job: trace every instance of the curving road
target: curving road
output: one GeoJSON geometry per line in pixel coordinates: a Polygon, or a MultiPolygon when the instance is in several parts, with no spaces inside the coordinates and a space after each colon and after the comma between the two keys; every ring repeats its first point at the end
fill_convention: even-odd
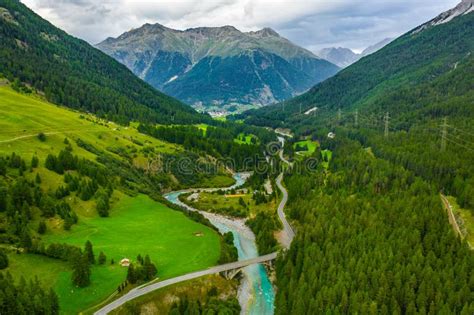
{"type": "MultiPolygon", "coordinates": [[[[278,207],[278,211],[277,211],[279,218],[283,225],[283,229],[284,231],[283,235],[281,239],[282,245],[287,249],[289,248],[295,236],[295,232],[287,220],[285,214],[284,209],[288,200],[288,193],[286,189],[282,184],[283,176],[284,172],[281,172],[277,178],[276,183],[278,187],[282,193],[283,197],[278,207]]],[[[290,167],[293,165],[284,157],[283,152],[283,148],[286,140],[282,137],[278,137],[278,140],[281,142],[282,148],[279,152],[280,159],[290,167]]]]}
{"type": "Polygon", "coordinates": [[[295,234],[293,229],[287,220],[284,212],[284,208],[288,200],[288,193],[282,184],[283,174],[282,172],[277,178],[276,183],[283,195],[282,199],[278,207],[278,214],[279,218],[283,225],[284,234],[281,240],[283,246],[288,250],[295,236],[295,234]]]}
{"type": "Polygon", "coordinates": [[[161,288],[171,285],[208,275],[216,274],[223,272],[242,268],[250,265],[262,263],[276,259],[278,253],[272,253],[267,255],[243,261],[239,261],[214,267],[204,270],[191,273],[181,276],[169,279],[156,283],[142,287],[136,288],[116,300],[105,306],[93,314],[100,315],[105,315],[131,300],[161,288]]]}

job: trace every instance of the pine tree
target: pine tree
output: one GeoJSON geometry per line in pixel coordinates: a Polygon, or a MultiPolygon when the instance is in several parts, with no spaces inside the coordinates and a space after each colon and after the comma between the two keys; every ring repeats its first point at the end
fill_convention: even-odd
{"type": "Polygon", "coordinates": [[[7,210],[8,196],[8,187],[6,183],[0,177],[0,212],[3,212],[7,210]]]}
{"type": "Polygon", "coordinates": [[[127,281],[132,284],[135,284],[137,281],[138,280],[136,274],[134,265],[131,263],[128,268],[127,275],[127,281]]]}
{"type": "Polygon", "coordinates": [[[101,251],[98,257],[98,263],[101,265],[105,264],[106,260],[106,258],[105,254],[101,251]]]}
{"type": "Polygon", "coordinates": [[[139,254],[137,257],[137,262],[138,262],[143,265],[144,263],[143,257],[139,254]]]}
{"type": "Polygon", "coordinates": [[[2,250],[0,250],[0,270],[7,268],[9,264],[9,262],[7,254],[2,250]]]}
{"type": "Polygon", "coordinates": [[[42,132],[40,132],[37,136],[37,137],[41,142],[45,142],[46,140],[46,135],[42,132]]]}
{"type": "Polygon", "coordinates": [[[51,315],[55,315],[59,314],[59,300],[57,295],[53,289],[50,289],[49,294],[50,312],[51,315]]]}
{"type": "Polygon", "coordinates": [[[31,167],[33,168],[37,168],[39,164],[39,160],[37,156],[33,156],[31,162],[31,167]]]}
{"type": "Polygon", "coordinates": [[[37,173],[35,179],[36,184],[41,184],[42,180],[41,182],[41,178],[39,174],[40,173],[37,173]]]}
{"type": "Polygon", "coordinates": [[[143,266],[144,268],[145,280],[148,280],[146,281],[153,279],[157,273],[157,269],[156,267],[151,261],[148,255],[146,255],[143,266]]]}
{"type": "Polygon", "coordinates": [[[108,217],[109,215],[109,208],[110,208],[108,199],[102,196],[101,196],[97,199],[96,208],[98,213],[100,217],[108,217]]]}
{"type": "Polygon", "coordinates": [[[95,256],[94,256],[92,243],[88,240],[85,244],[85,248],[84,251],[89,263],[92,264],[96,263],[95,262],[95,256]]]}
{"type": "Polygon", "coordinates": [[[40,234],[45,234],[45,233],[47,229],[47,228],[46,224],[44,220],[40,221],[37,232],[40,234]]]}
{"type": "Polygon", "coordinates": [[[27,228],[25,227],[24,227],[21,233],[20,238],[20,246],[25,249],[28,250],[32,247],[32,240],[29,232],[27,228]]]}
{"type": "Polygon", "coordinates": [[[75,258],[73,265],[73,271],[72,280],[73,284],[79,287],[85,287],[89,285],[90,283],[90,273],[91,275],[89,259],[88,255],[85,253],[83,254],[78,254],[75,258]]]}

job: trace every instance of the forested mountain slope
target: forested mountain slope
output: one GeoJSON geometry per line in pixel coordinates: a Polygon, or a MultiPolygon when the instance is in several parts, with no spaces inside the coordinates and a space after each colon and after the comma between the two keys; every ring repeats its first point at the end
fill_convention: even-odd
{"type": "Polygon", "coordinates": [[[25,84],[44,93],[49,101],[73,108],[91,112],[108,119],[124,123],[135,120],[164,123],[192,123],[207,120],[206,116],[200,115],[190,108],[176,100],[157,91],[139,79],[123,65],[83,41],[70,36],[41,18],[17,0],[0,0],[0,73],[11,81],[18,79],[17,85],[25,84]]]}
{"type": "Polygon", "coordinates": [[[289,191],[288,213],[297,230],[296,238],[287,254],[277,261],[277,279],[276,314],[393,314],[470,314],[474,313],[473,280],[474,254],[465,243],[455,236],[441,203],[437,190],[430,184],[403,167],[376,157],[356,141],[339,136],[333,141],[322,141],[322,147],[331,149],[334,157],[328,170],[306,173],[296,172],[287,174],[285,184],[289,191]]]}
{"type": "MultiPolygon", "coordinates": [[[[315,314],[330,310],[335,313],[352,314],[412,314],[416,313],[439,314],[470,314],[474,311],[473,278],[474,254],[468,243],[457,237],[441,204],[439,193],[454,196],[467,213],[474,214],[474,154],[473,105],[474,60],[471,58],[455,70],[445,73],[434,81],[393,91],[369,107],[358,112],[343,112],[339,118],[336,112],[320,113],[322,118],[312,117],[295,124],[296,137],[308,137],[321,143],[321,149],[331,149],[333,158],[328,169],[308,174],[288,174],[286,184],[290,193],[289,213],[297,230],[297,236],[288,254],[279,261],[277,269],[278,286],[276,314],[315,314]],[[390,114],[386,136],[382,113],[389,110],[390,114]],[[328,131],[336,132],[336,139],[327,138],[328,131]],[[447,116],[447,125],[442,121],[447,116]]],[[[457,218],[464,237],[473,234],[472,222],[457,218]]],[[[312,158],[321,161],[319,149],[312,158]]]]}
{"type": "Polygon", "coordinates": [[[474,148],[473,126],[474,110],[474,12],[457,17],[448,23],[429,27],[419,32],[410,32],[373,55],[363,59],[334,77],[315,87],[312,91],[284,104],[249,114],[247,121],[262,124],[291,126],[298,134],[322,134],[339,129],[367,146],[371,146],[375,153],[408,168],[436,184],[439,189],[461,198],[461,204],[474,208],[474,183],[471,179],[474,171],[470,162],[474,148]],[[318,107],[311,115],[300,114],[300,105],[303,110],[318,107]],[[448,126],[441,127],[445,118],[448,126]],[[384,138],[385,129],[391,134],[384,138]],[[440,137],[444,129],[445,137],[440,137]]]}
{"type": "Polygon", "coordinates": [[[125,33],[116,38],[109,38],[97,45],[100,49],[124,64],[137,75],[158,89],[193,105],[267,104],[287,99],[304,92],[317,83],[333,75],[339,70],[337,66],[292,43],[268,27],[255,32],[242,32],[231,26],[194,28],[183,31],[171,29],[159,24],[146,24],[141,27],[125,33]]]}
{"type": "MultiPolygon", "coordinates": [[[[307,93],[288,101],[274,106],[247,112],[244,116],[248,123],[273,126],[303,124],[307,120],[314,121],[315,118],[300,114],[314,107],[319,107],[315,117],[322,117],[329,112],[334,114],[337,110],[348,111],[357,108],[361,109],[365,108],[380,109],[381,104],[392,112],[398,111],[397,106],[391,106],[390,102],[381,101],[389,95],[397,94],[403,96],[406,91],[432,82],[445,74],[456,71],[464,71],[459,68],[468,67],[474,51],[474,13],[459,16],[448,23],[429,27],[419,32],[410,32],[399,38],[377,52],[364,58],[322,83],[317,85],[307,93]]],[[[464,85],[464,90],[456,92],[468,93],[472,85],[472,77],[460,78],[464,85]]],[[[412,111],[417,109],[419,104],[407,103],[404,111],[412,111]]],[[[424,99],[426,95],[422,93],[417,98],[416,103],[424,99]]],[[[445,94],[439,93],[440,98],[445,94]]],[[[458,81],[451,84],[459,84],[458,81]]]]}

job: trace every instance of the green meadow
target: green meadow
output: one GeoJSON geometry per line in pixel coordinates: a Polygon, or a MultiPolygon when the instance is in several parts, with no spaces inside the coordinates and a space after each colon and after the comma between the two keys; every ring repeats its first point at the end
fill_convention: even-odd
{"type": "Polygon", "coordinates": [[[298,154],[309,155],[313,154],[317,149],[319,145],[319,143],[315,141],[309,140],[303,140],[305,141],[300,141],[293,144],[293,148],[295,149],[299,146],[300,147],[304,147],[308,148],[304,151],[298,151],[298,154]]]}
{"type": "Polygon", "coordinates": [[[325,169],[328,169],[332,158],[332,151],[328,150],[322,150],[321,153],[323,160],[322,164],[325,169]]]}
{"type": "MultiPolygon", "coordinates": [[[[79,217],[79,221],[68,231],[63,230],[62,219],[55,217],[47,220],[47,233],[40,236],[35,231],[33,237],[40,238],[45,243],[66,243],[83,247],[87,239],[92,242],[96,258],[102,250],[107,257],[106,265],[92,267],[91,285],[85,288],[76,288],[71,281],[72,270],[69,263],[37,255],[9,253],[10,265],[7,269],[17,280],[22,276],[30,280],[37,276],[43,285],[52,287],[59,296],[61,312],[65,314],[75,314],[98,304],[111,295],[126,278],[127,269],[118,265],[121,259],[128,258],[134,261],[138,254],[148,255],[158,268],[158,278],[163,279],[214,266],[220,257],[220,237],[217,232],[188,218],[182,213],[153,200],[144,195],[130,196],[116,189],[111,198],[111,207],[109,218],[99,218],[94,200],[84,201],[72,194],[66,199],[79,217]]],[[[54,192],[57,187],[64,184],[64,177],[43,167],[46,156],[51,153],[56,155],[66,147],[65,138],[69,139],[74,154],[92,161],[96,161],[96,155],[76,145],[75,140],[80,139],[119,159],[124,159],[115,148],[125,150],[135,165],[146,162],[147,154],[143,148],[149,147],[160,153],[178,153],[183,150],[181,146],[170,144],[139,133],[136,124],[124,127],[93,116],[54,105],[43,100],[41,96],[19,94],[7,86],[0,86],[0,155],[10,155],[13,151],[29,162],[32,156],[38,156],[40,163],[39,167],[24,175],[33,181],[37,173],[41,176],[41,190],[54,192]],[[45,142],[38,139],[38,133],[46,134],[45,142]]],[[[30,230],[36,231],[40,217],[39,209],[33,209],[33,219],[30,223],[30,230]]],[[[233,184],[233,179],[227,176],[217,177],[218,183],[227,186],[233,184]]]]}
{"type": "MultiPolygon", "coordinates": [[[[57,154],[64,146],[64,138],[75,139],[79,138],[100,149],[105,150],[117,147],[122,147],[132,150],[138,150],[145,145],[152,146],[161,152],[171,153],[181,150],[178,146],[161,141],[139,133],[134,126],[124,127],[111,122],[101,120],[93,116],[78,112],[54,105],[43,100],[39,96],[18,94],[8,86],[0,86],[0,120],[1,124],[0,133],[0,154],[10,154],[15,151],[27,160],[36,154],[40,159],[51,153],[57,154]],[[38,140],[37,135],[43,132],[46,136],[46,141],[42,142],[38,140]]],[[[88,159],[95,159],[95,155],[79,147],[72,140],[71,143],[75,154],[88,159]]],[[[140,157],[139,151],[136,158],[140,157]]]]}
{"type": "Polygon", "coordinates": [[[199,124],[195,126],[202,131],[203,131],[203,132],[205,136],[207,132],[207,128],[210,127],[206,124],[199,124]]]}
{"type": "Polygon", "coordinates": [[[251,134],[248,134],[240,133],[234,141],[235,142],[239,144],[247,144],[249,145],[254,144],[258,144],[258,139],[255,135],[251,134]],[[254,139],[254,142],[252,142],[252,139],[254,139]]]}
{"type": "Polygon", "coordinates": [[[271,214],[275,213],[276,205],[273,199],[270,203],[262,203],[258,204],[252,198],[252,192],[244,194],[228,195],[226,194],[222,195],[217,193],[201,192],[198,199],[194,201],[189,201],[183,197],[184,202],[196,208],[211,212],[238,217],[254,217],[259,212],[267,212],[271,214]],[[240,197],[245,202],[246,206],[245,208],[240,202],[240,197]]]}
{"type": "Polygon", "coordinates": [[[31,278],[38,276],[42,283],[53,287],[59,296],[61,309],[64,314],[73,314],[96,305],[112,294],[120,283],[125,280],[127,269],[118,265],[121,259],[128,258],[134,261],[139,254],[143,256],[148,254],[158,269],[158,278],[163,279],[210,267],[216,264],[220,255],[220,243],[218,234],[213,230],[189,219],[181,212],[172,210],[144,195],[133,197],[123,196],[112,210],[109,218],[87,218],[81,217],[78,224],[73,226],[70,232],[51,228],[43,238],[44,243],[66,243],[82,247],[88,239],[92,242],[96,257],[102,250],[107,257],[107,263],[103,266],[95,265],[92,269],[91,285],[85,288],[76,288],[71,281],[72,272],[68,263],[36,255],[22,254],[10,254],[11,266],[7,269],[16,277],[24,276],[31,278]],[[112,266],[111,259],[115,262],[112,266]]]}

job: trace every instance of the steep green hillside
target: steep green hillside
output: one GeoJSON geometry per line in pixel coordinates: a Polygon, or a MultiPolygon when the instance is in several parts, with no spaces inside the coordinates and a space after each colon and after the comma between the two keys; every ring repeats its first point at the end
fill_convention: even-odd
{"type": "Polygon", "coordinates": [[[375,154],[402,165],[435,184],[438,188],[461,198],[462,206],[469,206],[474,209],[474,183],[471,178],[474,170],[470,161],[474,147],[473,127],[474,111],[473,105],[474,97],[474,14],[470,13],[456,18],[448,23],[428,28],[416,33],[411,32],[403,36],[375,54],[363,59],[299,98],[263,111],[248,113],[247,122],[290,126],[299,134],[324,136],[330,131],[338,130],[370,147],[375,154]],[[384,138],[385,123],[387,112],[389,117],[387,124],[389,136],[384,138]],[[306,116],[303,111],[316,106],[318,110],[306,116]],[[441,127],[446,117],[447,127],[441,127]],[[445,140],[440,136],[445,129],[445,140]],[[303,114],[298,113],[301,105],[303,114]]]}
{"type": "Polygon", "coordinates": [[[0,72],[11,81],[18,79],[18,86],[24,84],[44,93],[49,101],[77,109],[92,112],[101,117],[123,123],[135,120],[163,123],[191,123],[203,121],[209,118],[198,114],[182,103],[155,90],[137,78],[125,67],[85,42],[68,35],[41,18],[17,0],[1,0],[0,7],[3,13],[0,17],[0,72]]]}
{"type": "Polygon", "coordinates": [[[73,314],[99,303],[115,291],[125,280],[127,269],[117,265],[121,259],[128,258],[135,262],[138,255],[149,255],[158,270],[157,276],[162,279],[214,265],[218,262],[224,249],[219,236],[201,217],[173,210],[159,195],[165,190],[204,185],[216,178],[227,186],[229,178],[217,167],[210,167],[213,162],[206,156],[188,152],[181,146],[164,142],[138,132],[134,123],[127,128],[93,116],[54,105],[45,101],[42,96],[31,94],[19,94],[3,81],[0,87],[0,118],[2,125],[0,132],[0,251],[7,253],[9,265],[4,271],[10,272],[14,279],[38,277],[43,286],[52,287],[58,296],[61,313],[73,314]],[[76,261],[75,253],[88,240],[92,242],[96,259],[102,251],[106,256],[106,263],[91,265],[91,283],[82,289],[70,282],[76,261]],[[185,158],[192,172],[183,171],[177,164],[180,158],[185,158]],[[198,165],[215,173],[200,172],[198,165]]]}
{"type": "Polygon", "coordinates": [[[474,13],[469,13],[458,17],[448,23],[429,27],[417,32],[409,32],[383,49],[349,67],[336,76],[317,86],[306,94],[282,104],[246,114],[247,122],[277,126],[282,125],[290,127],[299,134],[325,137],[329,131],[345,134],[371,148],[375,154],[407,168],[435,184],[438,189],[458,196],[462,205],[474,208],[474,183],[471,178],[474,173],[471,161],[474,148],[473,109],[474,94],[474,13]],[[315,107],[319,108],[306,116],[305,110],[315,107]],[[383,136],[386,128],[389,137],[383,136]],[[446,128],[442,126],[446,118],[446,128]]]}

